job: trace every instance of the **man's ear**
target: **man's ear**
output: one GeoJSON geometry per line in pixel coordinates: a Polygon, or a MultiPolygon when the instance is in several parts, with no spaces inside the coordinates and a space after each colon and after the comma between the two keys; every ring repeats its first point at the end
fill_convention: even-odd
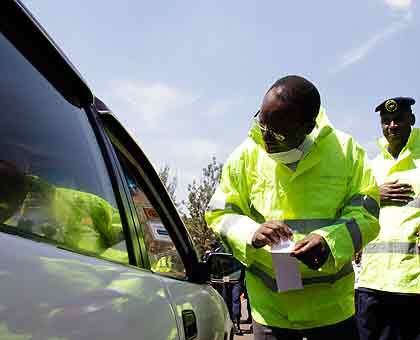
{"type": "Polygon", "coordinates": [[[415,118],[414,114],[410,114],[410,124],[412,127],[415,123],[415,118]]]}

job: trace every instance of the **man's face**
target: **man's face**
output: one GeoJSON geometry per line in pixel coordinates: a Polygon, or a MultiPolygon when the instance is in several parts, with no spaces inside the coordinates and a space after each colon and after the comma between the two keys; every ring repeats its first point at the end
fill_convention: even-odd
{"type": "Polygon", "coordinates": [[[394,145],[404,143],[406,143],[411,132],[411,125],[413,125],[413,116],[411,112],[403,111],[398,112],[394,112],[390,113],[388,112],[381,114],[381,123],[383,134],[388,141],[390,145],[394,145]]]}
{"type": "Polygon", "coordinates": [[[284,103],[280,95],[283,87],[278,87],[272,89],[265,95],[258,118],[260,123],[265,128],[261,130],[266,150],[269,153],[283,152],[295,148],[301,144],[305,138],[306,134],[310,133],[309,123],[305,121],[301,112],[294,107],[284,103]],[[283,141],[279,138],[275,134],[279,134],[284,137],[283,141]]]}

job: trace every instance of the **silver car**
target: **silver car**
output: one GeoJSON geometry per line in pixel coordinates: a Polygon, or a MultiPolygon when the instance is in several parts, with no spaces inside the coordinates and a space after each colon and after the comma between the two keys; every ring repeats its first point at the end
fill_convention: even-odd
{"type": "Polygon", "coordinates": [[[19,1],[1,0],[0,5],[0,102],[1,106],[0,137],[0,339],[48,339],[52,340],[71,339],[201,339],[205,340],[230,339],[232,324],[222,298],[208,283],[210,277],[223,262],[214,257],[212,265],[199,261],[190,238],[172,202],[154,169],[140,148],[103,102],[96,98],[75,69],[19,1]]]}

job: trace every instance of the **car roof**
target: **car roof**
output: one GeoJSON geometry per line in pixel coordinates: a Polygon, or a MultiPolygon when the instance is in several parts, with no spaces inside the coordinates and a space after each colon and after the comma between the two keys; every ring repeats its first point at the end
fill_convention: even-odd
{"type": "Polygon", "coordinates": [[[20,0],[1,0],[0,5],[2,18],[0,23],[2,32],[7,38],[19,43],[15,46],[26,54],[24,55],[30,55],[32,64],[47,76],[47,77],[68,100],[79,106],[93,103],[93,93],[87,83],[75,67],[46,31],[23,4],[20,0]]]}

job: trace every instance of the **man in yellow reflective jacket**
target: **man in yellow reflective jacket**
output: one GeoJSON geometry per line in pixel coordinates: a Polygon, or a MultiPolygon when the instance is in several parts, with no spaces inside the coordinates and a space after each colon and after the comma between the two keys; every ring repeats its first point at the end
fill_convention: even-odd
{"type": "Polygon", "coordinates": [[[358,286],[357,302],[358,306],[357,318],[361,339],[420,339],[420,324],[415,312],[420,304],[420,256],[419,247],[420,203],[420,130],[413,128],[415,118],[410,107],[415,103],[414,99],[406,97],[396,97],[384,101],[376,109],[380,114],[381,124],[384,137],[379,141],[380,153],[372,162],[372,168],[380,186],[380,197],[381,201],[380,220],[381,229],[378,237],[363,250],[361,271],[358,286]]]}
{"type": "Polygon", "coordinates": [[[123,230],[118,210],[103,198],[93,194],[73,189],[55,186],[37,176],[29,175],[25,176],[19,167],[8,161],[0,160],[0,222],[13,226],[18,230],[43,237],[72,249],[90,252],[112,260],[128,263],[128,255],[126,249],[118,247],[118,243],[123,242],[125,247],[123,230]]]}
{"type": "Polygon", "coordinates": [[[298,76],[287,76],[276,81],[265,95],[255,123],[250,130],[249,136],[231,155],[224,166],[220,185],[213,196],[206,214],[207,223],[222,239],[234,256],[246,266],[246,283],[251,306],[255,339],[358,339],[354,317],[354,275],[351,262],[352,256],[378,234],[379,195],[377,185],[368,167],[365,152],[350,136],[336,130],[330,125],[320,104],[320,93],[310,81],[298,76]],[[270,250],[272,245],[292,238],[296,243],[291,255],[298,259],[298,269],[301,273],[303,288],[280,292],[275,277],[270,250]]]}

